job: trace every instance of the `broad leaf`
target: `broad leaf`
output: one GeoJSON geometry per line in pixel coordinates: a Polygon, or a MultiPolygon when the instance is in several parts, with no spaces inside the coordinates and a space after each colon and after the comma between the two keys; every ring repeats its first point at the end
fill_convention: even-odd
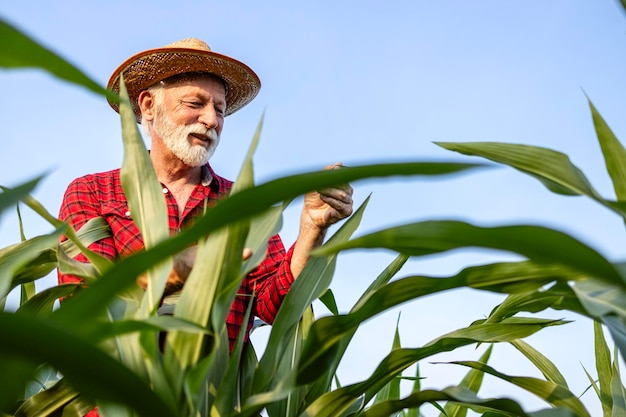
{"type": "MultiPolygon", "coordinates": [[[[80,387],[79,391],[93,398],[100,398],[126,404],[134,408],[141,416],[176,416],[173,405],[164,403],[162,398],[156,395],[145,381],[141,380],[125,367],[94,346],[92,342],[81,338],[66,329],[51,325],[42,319],[28,315],[0,313],[0,332],[13,343],[0,344],[0,362],[22,359],[33,361],[47,362],[61,372],[72,386],[80,387]],[[88,364],[89,372],[84,371],[88,364]]],[[[22,381],[13,381],[19,386],[22,381]]],[[[0,398],[4,393],[0,392],[0,398]]]]}
{"type": "Polygon", "coordinates": [[[38,68],[46,71],[60,79],[82,86],[98,94],[105,95],[109,94],[104,88],[87,76],[84,73],[50,50],[38,43],[4,20],[0,19],[0,37],[3,41],[3,47],[0,51],[0,67],[11,69],[20,68],[38,68]]]}
{"type": "Polygon", "coordinates": [[[492,375],[509,382],[536,395],[552,405],[556,407],[570,408],[578,417],[589,417],[588,411],[576,396],[563,386],[552,382],[530,377],[510,376],[500,372],[489,366],[479,362],[471,361],[454,361],[454,363],[470,367],[492,375]]]}
{"type": "Polygon", "coordinates": [[[444,252],[460,248],[477,247],[513,252],[524,256],[538,263],[551,264],[560,264],[577,271],[621,285],[625,283],[624,279],[611,263],[599,253],[585,244],[562,232],[539,226],[517,226],[481,227],[458,221],[443,221],[427,221],[390,228],[354,239],[344,244],[320,248],[317,253],[326,254],[348,249],[365,248],[382,248],[389,249],[412,256],[420,256],[444,252]]]}

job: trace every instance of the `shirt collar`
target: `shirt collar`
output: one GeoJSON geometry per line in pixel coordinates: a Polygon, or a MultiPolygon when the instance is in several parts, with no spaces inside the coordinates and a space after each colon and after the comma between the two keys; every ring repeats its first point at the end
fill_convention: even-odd
{"type": "Polygon", "coordinates": [[[201,184],[206,187],[210,185],[212,183],[213,179],[213,175],[210,168],[209,168],[208,164],[206,164],[202,166],[201,175],[201,184]]]}

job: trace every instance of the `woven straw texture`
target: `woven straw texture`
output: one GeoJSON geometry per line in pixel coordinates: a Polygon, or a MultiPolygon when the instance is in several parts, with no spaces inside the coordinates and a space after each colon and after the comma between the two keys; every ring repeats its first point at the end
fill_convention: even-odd
{"type": "MultiPolygon", "coordinates": [[[[261,84],[257,75],[246,65],[230,57],[211,51],[207,44],[200,40],[193,38],[188,38],[160,48],[152,49],[137,54],[128,59],[116,69],[110,78],[107,88],[119,94],[120,75],[123,74],[130,99],[133,104],[137,122],[141,121],[141,114],[137,104],[137,99],[141,91],[160,81],[175,75],[192,72],[206,72],[220,77],[225,83],[227,87],[225,116],[227,116],[237,111],[254,99],[260,90],[261,84]]],[[[108,102],[115,111],[119,111],[119,107],[116,103],[108,102]]]]}

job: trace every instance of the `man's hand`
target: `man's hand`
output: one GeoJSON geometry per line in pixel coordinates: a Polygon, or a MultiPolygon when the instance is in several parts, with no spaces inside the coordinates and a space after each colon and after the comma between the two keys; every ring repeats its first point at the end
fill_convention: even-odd
{"type": "MultiPolygon", "coordinates": [[[[173,267],[168,276],[164,292],[164,296],[167,296],[183,289],[183,287],[191,271],[195,261],[197,252],[197,244],[184,250],[175,256],[173,260],[173,267]]],[[[147,274],[143,274],[139,277],[138,282],[139,286],[146,290],[147,287],[147,274]]],[[[244,248],[242,255],[243,262],[252,256],[252,252],[250,248],[244,248]]]]}
{"type": "MultiPolygon", "coordinates": [[[[352,187],[348,184],[340,187],[324,189],[308,193],[304,196],[304,202],[300,226],[300,232],[296,242],[290,264],[290,268],[294,278],[297,278],[310,258],[310,251],[318,247],[323,243],[328,227],[351,215],[353,211],[352,187]]],[[[341,162],[325,167],[326,170],[342,168],[341,162]]]]}
{"type": "MultiPolygon", "coordinates": [[[[330,226],[346,218],[352,214],[353,208],[353,202],[352,198],[353,190],[349,184],[340,187],[323,189],[318,191],[307,193],[304,198],[304,204],[302,216],[303,227],[309,224],[322,230],[326,229],[330,226]]],[[[337,163],[326,167],[325,170],[338,169],[342,168],[342,163],[337,163]]]]}

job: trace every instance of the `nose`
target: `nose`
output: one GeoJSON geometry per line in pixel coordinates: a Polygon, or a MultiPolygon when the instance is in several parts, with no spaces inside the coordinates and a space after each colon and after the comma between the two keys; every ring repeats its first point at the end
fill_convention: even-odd
{"type": "Polygon", "coordinates": [[[198,119],[198,122],[204,125],[209,129],[216,129],[218,126],[218,117],[215,108],[210,105],[206,105],[202,110],[198,119]]]}

